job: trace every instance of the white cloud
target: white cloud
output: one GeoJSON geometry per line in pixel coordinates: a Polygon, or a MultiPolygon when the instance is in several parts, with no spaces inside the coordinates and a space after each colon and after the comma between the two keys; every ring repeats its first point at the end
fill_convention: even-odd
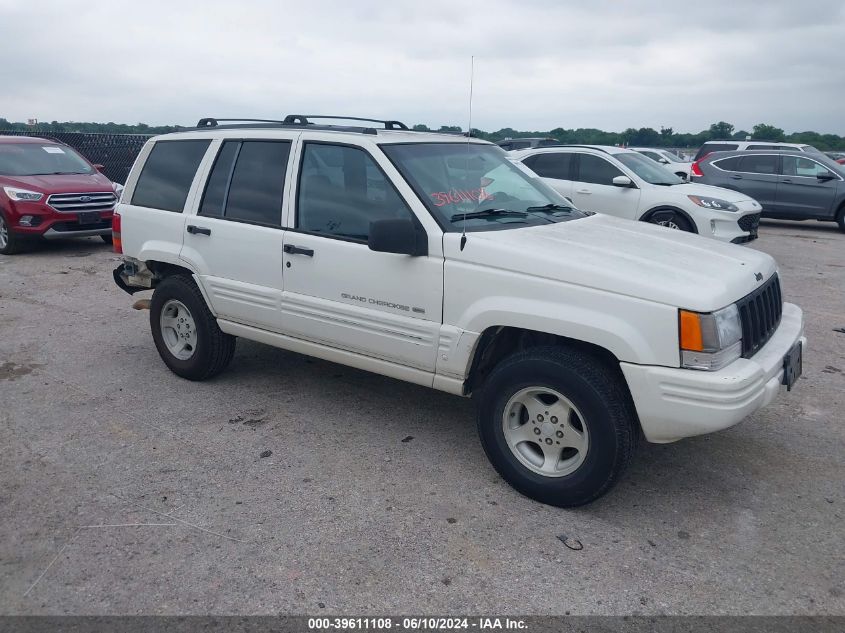
{"type": "Polygon", "coordinates": [[[444,1],[312,0],[308,3],[260,1],[59,1],[0,0],[0,115],[9,119],[74,120],[191,124],[201,116],[277,116],[291,112],[337,113],[397,118],[413,123],[466,125],[470,55],[476,55],[474,126],[482,128],[550,129],[557,126],[614,129],[666,125],[681,131],[697,131],[720,119],[746,129],[761,121],[793,130],[845,133],[841,110],[845,94],[845,70],[841,61],[841,35],[845,30],[845,5],[838,0],[818,0],[810,6],[778,0],[765,3],[713,0],[703,4],[638,1],[563,2],[535,0],[444,1]]]}

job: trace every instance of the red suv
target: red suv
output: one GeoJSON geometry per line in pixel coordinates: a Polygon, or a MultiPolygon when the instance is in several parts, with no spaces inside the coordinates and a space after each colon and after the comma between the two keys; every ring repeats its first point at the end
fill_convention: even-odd
{"type": "Polygon", "coordinates": [[[32,137],[0,136],[0,254],[12,254],[19,251],[29,238],[53,239],[66,237],[101,236],[106,243],[111,242],[111,227],[113,212],[117,199],[116,186],[94,166],[69,146],[53,141],[32,137]]]}

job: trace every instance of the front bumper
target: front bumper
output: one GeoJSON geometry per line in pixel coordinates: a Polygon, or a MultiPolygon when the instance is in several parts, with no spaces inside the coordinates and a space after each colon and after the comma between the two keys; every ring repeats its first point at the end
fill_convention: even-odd
{"type": "Polygon", "coordinates": [[[748,199],[734,204],[738,207],[738,211],[734,212],[714,211],[709,220],[709,226],[699,228],[699,234],[710,236],[722,241],[740,244],[750,242],[757,239],[757,228],[761,207],[755,201],[748,199]]]}
{"type": "Polygon", "coordinates": [[[658,443],[672,442],[687,437],[714,432],[733,426],[757,410],[769,404],[781,389],[784,356],[800,340],[806,349],[806,339],[803,334],[803,313],[795,304],[784,303],[781,324],[766,345],[752,357],[739,359],[721,370],[714,372],[620,363],[631,392],[644,434],[648,441],[658,443]]]}
{"type": "Polygon", "coordinates": [[[83,237],[110,234],[114,208],[93,211],[84,215],[71,211],[57,211],[43,201],[38,202],[10,202],[6,212],[10,231],[23,237],[54,239],[69,237],[83,237]],[[20,220],[26,216],[31,217],[30,224],[23,224],[20,220]]]}

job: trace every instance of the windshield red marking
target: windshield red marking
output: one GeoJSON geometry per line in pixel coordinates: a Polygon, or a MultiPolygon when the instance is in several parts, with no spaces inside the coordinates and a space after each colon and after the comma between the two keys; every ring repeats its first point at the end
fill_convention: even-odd
{"type": "Polygon", "coordinates": [[[483,186],[482,188],[467,190],[460,190],[454,189],[443,192],[434,192],[428,195],[434,200],[435,206],[439,207],[451,204],[457,204],[463,202],[479,202],[487,200],[494,200],[494,196],[487,193],[483,186]]]}

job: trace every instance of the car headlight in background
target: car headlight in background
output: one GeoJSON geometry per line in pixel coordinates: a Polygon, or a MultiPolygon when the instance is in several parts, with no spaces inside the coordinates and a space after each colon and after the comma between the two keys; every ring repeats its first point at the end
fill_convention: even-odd
{"type": "Polygon", "coordinates": [[[688,195],[687,197],[695,204],[705,208],[718,210],[735,212],[739,210],[737,206],[727,201],[717,198],[688,195]]]}
{"type": "Polygon", "coordinates": [[[679,333],[681,356],[681,366],[685,368],[712,371],[719,370],[739,358],[742,352],[742,328],[738,308],[733,304],[725,308],[712,313],[700,313],[683,310],[679,310],[679,333]]]}
{"type": "Polygon", "coordinates": [[[43,194],[13,187],[3,187],[4,192],[11,200],[19,201],[38,202],[43,196],[43,194]]]}
{"type": "Polygon", "coordinates": [[[121,184],[116,182],[112,182],[112,186],[113,190],[119,201],[121,197],[122,193],[124,189],[124,185],[121,184]]]}

